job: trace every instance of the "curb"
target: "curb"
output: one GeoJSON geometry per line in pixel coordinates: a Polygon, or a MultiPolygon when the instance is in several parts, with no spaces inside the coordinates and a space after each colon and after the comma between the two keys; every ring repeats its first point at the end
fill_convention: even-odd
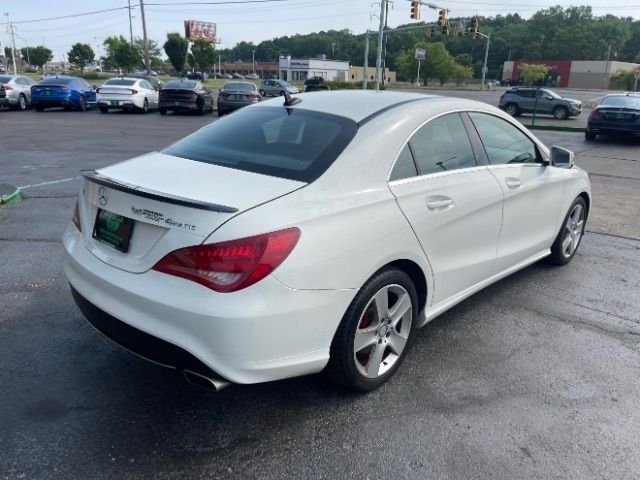
{"type": "Polygon", "coordinates": [[[582,127],[567,127],[547,125],[529,125],[523,124],[523,126],[530,130],[541,130],[554,131],[569,132],[573,132],[584,133],[586,128],[582,127]]]}
{"type": "Polygon", "coordinates": [[[21,200],[20,193],[21,191],[19,187],[13,187],[6,185],[0,185],[0,187],[6,187],[14,190],[10,193],[5,195],[0,195],[0,206],[10,205],[16,203],[17,203],[21,200]]]}

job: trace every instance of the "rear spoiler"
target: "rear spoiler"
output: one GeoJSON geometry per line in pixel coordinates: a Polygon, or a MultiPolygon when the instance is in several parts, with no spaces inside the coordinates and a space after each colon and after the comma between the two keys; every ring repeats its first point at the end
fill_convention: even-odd
{"type": "Polygon", "coordinates": [[[80,172],[84,178],[93,183],[144,198],[161,201],[166,203],[204,210],[225,213],[238,213],[237,208],[203,202],[173,195],[146,190],[141,187],[125,185],[98,173],[94,170],[85,170],[80,172]]]}

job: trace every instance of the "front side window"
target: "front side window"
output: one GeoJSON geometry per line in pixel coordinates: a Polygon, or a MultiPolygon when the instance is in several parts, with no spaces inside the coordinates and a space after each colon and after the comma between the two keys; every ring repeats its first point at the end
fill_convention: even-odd
{"type": "Polygon", "coordinates": [[[482,113],[470,112],[469,116],[472,120],[481,139],[491,165],[518,163],[541,163],[540,157],[534,142],[516,127],[505,120],[495,116],[482,113]]]}
{"type": "Polygon", "coordinates": [[[454,170],[476,166],[475,157],[465,128],[459,113],[454,113],[439,117],[427,123],[414,134],[409,141],[409,145],[418,166],[420,175],[454,170]]]}

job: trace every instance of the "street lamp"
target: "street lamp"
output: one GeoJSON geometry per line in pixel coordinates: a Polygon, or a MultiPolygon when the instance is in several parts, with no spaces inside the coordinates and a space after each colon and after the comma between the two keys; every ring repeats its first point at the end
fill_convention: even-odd
{"type": "Polygon", "coordinates": [[[252,65],[254,75],[256,73],[255,66],[255,50],[252,50],[252,65]]]}

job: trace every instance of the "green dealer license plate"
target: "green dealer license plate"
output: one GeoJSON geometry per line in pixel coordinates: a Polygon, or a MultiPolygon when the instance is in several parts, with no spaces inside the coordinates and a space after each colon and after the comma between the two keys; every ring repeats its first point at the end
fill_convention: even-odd
{"type": "Polygon", "coordinates": [[[99,208],[94,227],[92,236],[99,241],[108,245],[124,253],[128,252],[133,228],[135,222],[131,219],[99,208]]]}

